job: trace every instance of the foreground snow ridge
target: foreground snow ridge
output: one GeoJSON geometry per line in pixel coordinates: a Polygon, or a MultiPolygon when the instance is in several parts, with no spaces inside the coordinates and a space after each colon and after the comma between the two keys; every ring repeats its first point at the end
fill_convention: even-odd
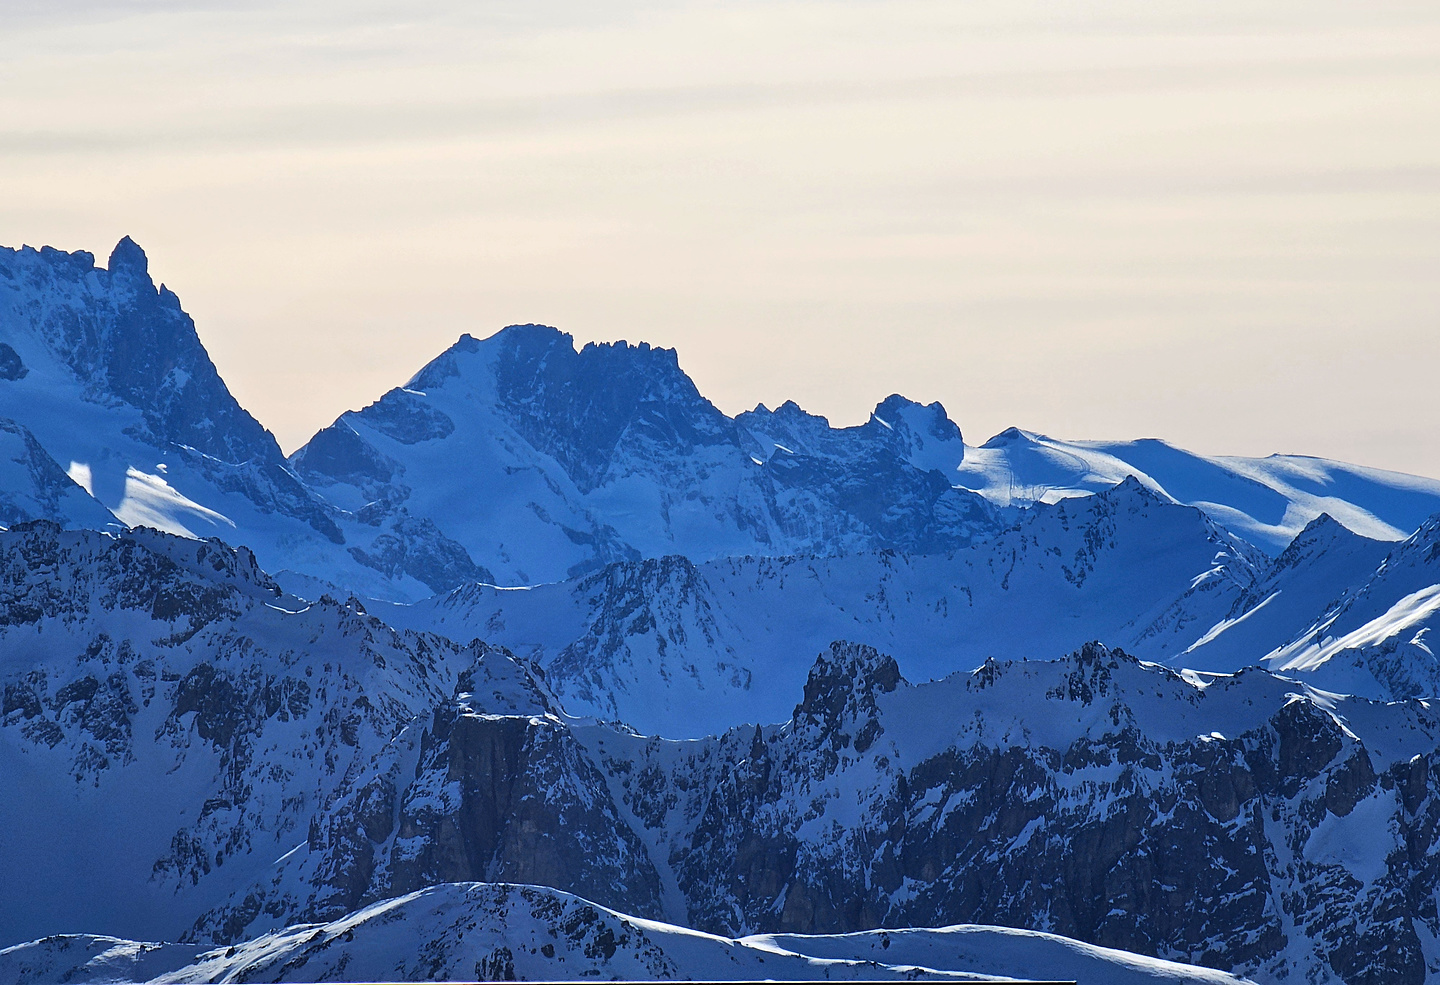
{"type": "Polygon", "coordinates": [[[1077,982],[1081,985],[1239,985],[1243,980],[1224,973],[1090,945],[1055,935],[1004,928],[966,925],[931,929],[875,931],[831,936],[763,935],[732,939],[629,916],[554,889],[510,884],[452,882],[372,905],[330,923],[297,925],[227,948],[138,942],[94,935],[62,935],[0,950],[0,985],[42,985],[46,983],[170,983],[371,981],[558,980],[926,980],[1022,979],[1077,982]]]}

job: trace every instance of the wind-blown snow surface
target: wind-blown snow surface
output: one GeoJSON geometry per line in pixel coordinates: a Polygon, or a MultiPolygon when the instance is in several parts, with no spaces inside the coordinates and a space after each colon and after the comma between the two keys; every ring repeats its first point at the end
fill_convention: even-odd
{"type": "Polygon", "coordinates": [[[1370,539],[1395,541],[1403,539],[1440,508],[1440,481],[1297,455],[1273,455],[1263,459],[1193,454],[1156,439],[1129,441],[1063,441],[1012,427],[978,447],[968,447],[956,481],[1002,506],[1028,505],[1098,492],[1132,476],[1162,495],[1203,509],[1224,527],[1273,554],[1283,550],[1304,527],[1324,512],[1349,529],[1370,539]]]}
{"type": "Polygon", "coordinates": [[[0,985],[46,985],[53,982],[272,982],[466,980],[574,980],[593,977],[616,980],[964,980],[1005,977],[1074,981],[1081,985],[1240,985],[1241,979],[1221,972],[1144,957],[1046,934],[992,927],[966,926],[820,937],[772,935],[734,940],[632,917],[545,887],[465,883],[442,885],[373,905],[331,923],[300,925],[227,948],[153,944],[90,936],[63,936],[0,950],[0,985]]]}

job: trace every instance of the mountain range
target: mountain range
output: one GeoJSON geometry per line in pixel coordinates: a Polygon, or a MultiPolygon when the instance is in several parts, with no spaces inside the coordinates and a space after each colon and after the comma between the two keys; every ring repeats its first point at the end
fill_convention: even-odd
{"type": "Polygon", "coordinates": [[[233,399],[174,293],[152,281],[144,252],[127,238],[107,260],[49,249],[0,250],[0,775],[0,982],[460,977],[952,977],[1006,975],[1102,981],[1422,982],[1440,976],[1440,801],[1439,670],[1428,638],[1440,593],[1440,482],[1303,457],[1207,458],[1157,441],[1065,442],[1015,428],[971,447],[940,405],[887,396],[863,425],[839,429],[789,402],[728,417],[700,394],[671,350],[621,343],[576,345],[557,329],[527,324],[460,341],[366,408],[342,414],[291,456],[233,399]]]}
{"type": "Polygon", "coordinates": [[[476,580],[514,587],[581,577],[607,564],[677,554],[698,561],[737,556],[832,555],[888,549],[910,554],[939,554],[989,539],[1015,522],[1020,507],[1098,492],[1132,476],[1164,499],[1195,506],[1264,553],[1277,554],[1322,512],[1372,540],[1401,540],[1440,508],[1440,482],[1302,457],[1206,458],[1152,440],[1126,443],[1061,442],[1015,428],[972,448],[941,406],[890,395],[860,427],[835,428],[791,402],[727,417],[699,393],[672,351],[621,342],[575,348],[571,336],[543,326],[511,326],[480,342],[468,335],[365,409],[344,414],[286,459],[272,437],[231,396],[174,293],[152,282],[143,250],[126,238],[101,269],[90,254],[43,249],[0,250],[0,418],[26,473],[7,486],[4,521],[45,518],[87,528],[110,522],[244,543],[285,583],[315,594],[328,586],[374,598],[411,602],[476,580]]]}

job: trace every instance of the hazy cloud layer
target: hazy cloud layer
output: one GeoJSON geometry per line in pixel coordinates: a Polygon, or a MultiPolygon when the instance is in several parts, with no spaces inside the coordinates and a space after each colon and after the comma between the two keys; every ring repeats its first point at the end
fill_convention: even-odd
{"type": "Polygon", "coordinates": [[[675,346],[702,389],[729,411],[790,397],[841,422],[858,422],[889,391],[943,401],[973,442],[1012,424],[1070,437],[1165,436],[1203,452],[1300,451],[1440,476],[1433,393],[1440,355],[1440,9],[1431,4],[1047,2],[431,3],[72,3],[0,3],[0,240],[104,252],[127,232],[150,251],[153,271],[179,292],[235,392],[291,448],[347,407],[364,405],[466,331],[483,335],[511,321],[549,321],[584,339],[632,338],[675,346]]]}

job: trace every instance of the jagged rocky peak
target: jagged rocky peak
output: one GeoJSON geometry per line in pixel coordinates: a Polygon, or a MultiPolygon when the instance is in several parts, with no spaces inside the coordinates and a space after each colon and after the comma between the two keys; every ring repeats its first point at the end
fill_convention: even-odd
{"type": "Polygon", "coordinates": [[[404,445],[448,437],[457,424],[425,399],[434,390],[458,386],[493,406],[496,413],[537,449],[558,461],[581,490],[591,490],[602,482],[620,445],[651,444],[677,455],[690,455],[697,445],[731,442],[734,427],[698,390],[681,368],[675,351],[640,343],[588,343],[577,352],[572,335],[544,325],[512,325],[482,341],[466,334],[413,377],[405,387],[392,390],[375,403],[322,431],[294,460],[305,469],[344,480],[369,479],[385,483],[397,474],[397,465],[361,442],[343,423],[350,417],[404,445]]]}
{"type": "Polygon", "coordinates": [[[626,343],[589,343],[576,353],[571,336],[545,326],[513,326],[487,340],[496,350],[495,385],[500,407],[514,427],[534,445],[558,459],[582,491],[600,485],[621,443],[650,445],[677,454],[691,455],[696,446],[727,443],[734,432],[728,419],[703,396],[679,366],[676,351],[626,343]]]}
{"type": "Polygon", "coordinates": [[[131,286],[138,291],[154,291],[155,287],[149,273],[148,258],[143,249],[127,234],[120,239],[110,254],[107,266],[110,273],[117,283],[131,286]]]}
{"type": "Polygon", "coordinates": [[[1041,509],[1054,513],[1065,514],[1088,514],[1096,519],[1108,521],[1115,514],[1121,512],[1150,518],[1152,522],[1163,518],[1172,528],[1191,524],[1203,530],[1219,551],[1216,558],[1235,577],[1247,584],[1255,580],[1266,563],[1264,555],[1250,543],[1228,531],[1202,509],[1179,502],[1165,492],[1154,488],[1142,478],[1132,474],[1111,488],[1090,497],[1062,499],[1055,504],[1041,509]]]}
{"type": "Polygon", "coordinates": [[[202,345],[193,322],[174,293],[152,281],[145,252],[127,236],[111,252],[108,269],[96,267],[93,254],[52,249],[0,251],[0,329],[15,357],[4,359],[28,371],[11,375],[22,380],[35,365],[61,363],[82,387],[89,398],[102,403],[120,401],[142,411],[149,439],[160,447],[186,445],[226,462],[281,461],[280,451],[272,436],[234,400],[202,345]]]}
{"type": "Polygon", "coordinates": [[[825,726],[838,725],[846,721],[874,715],[876,695],[892,693],[904,680],[893,656],[880,653],[872,646],[838,640],[816,658],[804,687],[803,698],[794,713],[794,720],[825,726]]]}
{"type": "Polygon", "coordinates": [[[1142,504],[1166,502],[1175,502],[1172,498],[1162,496],[1150,487],[1137,476],[1132,474],[1126,477],[1107,494],[1114,501],[1126,501],[1142,504]]]}
{"type": "Polygon", "coordinates": [[[1210,529],[1220,530],[1200,509],[1179,503],[1152,488],[1136,476],[1130,475],[1114,485],[1091,496],[1063,498],[1052,504],[1037,504],[1033,514],[1021,514],[1023,524],[1026,517],[1040,518],[1055,515],[1097,519],[1110,517],[1119,512],[1132,513],[1149,513],[1177,518],[1187,518],[1210,529]]]}
{"type": "Polygon", "coordinates": [[[1391,568],[1401,564],[1422,565],[1430,564],[1440,559],[1440,512],[1428,518],[1412,535],[1396,547],[1387,563],[1391,568]]]}
{"type": "Polygon", "coordinates": [[[850,428],[833,428],[826,417],[809,413],[789,399],[772,411],[761,402],[754,410],[738,415],[735,422],[750,433],[762,458],[775,452],[833,459],[889,453],[923,471],[938,470],[949,475],[964,459],[964,444],[960,429],[948,416],[939,401],[924,405],[894,393],[879,403],[865,423],[850,428]]]}
{"type": "Polygon", "coordinates": [[[53,617],[92,619],[123,609],[143,611],[162,621],[187,620],[194,625],[237,616],[242,597],[271,603],[283,593],[261,568],[247,548],[232,548],[218,540],[192,540],[141,527],[116,536],[89,530],[66,531],[55,521],[41,519],[16,525],[0,535],[0,571],[10,588],[0,604],[0,623],[34,623],[53,617]]]}
{"type": "Polygon", "coordinates": [[[244,546],[232,547],[217,538],[201,540],[181,537],[151,528],[136,527],[117,539],[133,542],[153,554],[165,557],[182,570],[198,578],[214,581],[218,580],[235,586],[246,594],[265,599],[281,597],[284,593],[272,577],[262,569],[253,551],[244,546]]]}
{"type": "Polygon", "coordinates": [[[1275,560],[1273,567],[1276,571],[1296,567],[1311,562],[1324,553],[1338,549],[1346,549],[1361,543],[1377,544],[1349,529],[1326,513],[1321,513],[1307,524],[1294,539],[1275,560]]]}
{"type": "Polygon", "coordinates": [[[1085,706],[1114,693],[1116,675],[1143,688],[1148,682],[1161,686],[1173,685],[1185,692],[1193,687],[1173,672],[1158,665],[1144,663],[1118,647],[1109,647],[1098,641],[1089,641],[1056,662],[1041,661],[1032,666],[1028,661],[1000,660],[990,656],[964,680],[967,690],[985,690],[1003,682],[1013,684],[1008,678],[1014,675],[1023,676],[1039,672],[1055,679],[1046,697],[1073,701],[1085,706]],[[1158,676],[1167,683],[1163,685],[1153,679],[1158,676]]]}
{"type": "Polygon", "coordinates": [[[942,404],[938,401],[924,405],[898,394],[893,394],[878,404],[872,413],[871,420],[889,429],[898,438],[904,438],[914,451],[923,451],[938,445],[948,446],[953,454],[963,459],[963,438],[959,426],[949,418],[942,404]]]}
{"type": "Polygon", "coordinates": [[[580,580],[579,592],[602,590],[614,593],[643,593],[647,596],[663,589],[692,591],[699,578],[699,570],[695,562],[682,555],[666,555],[661,557],[614,562],[580,580]]]}

